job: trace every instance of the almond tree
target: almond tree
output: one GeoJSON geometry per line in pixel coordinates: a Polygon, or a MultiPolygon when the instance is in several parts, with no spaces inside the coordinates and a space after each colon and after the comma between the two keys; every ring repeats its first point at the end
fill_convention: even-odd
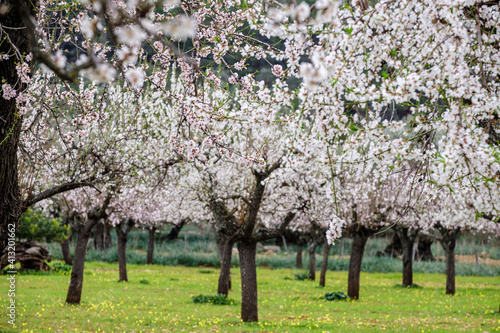
{"type": "Polygon", "coordinates": [[[385,192],[388,188],[388,181],[378,177],[371,168],[364,168],[337,160],[335,164],[331,163],[338,157],[329,156],[332,178],[333,195],[335,199],[336,213],[333,217],[327,232],[327,238],[330,244],[342,235],[342,230],[353,239],[351,250],[348,277],[348,295],[353,299],[359,299],[359,284],[363,254],[367,240],[384,226],[388,225],[386,217],[390,207],[390,201],[385,192]]]}
{"type": "Polygon", "coordinates": [[[252,95],[239,95],[248,99],[238,99],[239,107],[247,109],[247,118],[241,118],[230,123],[233,129],[225,140],[230,140],[240,158],[235,160],[231,153],[220,152],[208,139],[204,141],[199,153],[193,160],[190,185],[211,212],[218,234],[219,247],[223,248],[221,262],[222,266],[218,292],[227,294],[232,244],[236,243],[238,248],[242,283],[242,295],[241,316],[243,321],[257,321],[257,291],[255,259],[257,242],[278,237],[292,220],[303,203],[281,173],[285,156],[290,153],[289,142],[293,141],[282,125],[272,122],[280,107],[278,103],[265,106],[268,112],[262,113],[262,105],[256,103],[252,105],[252,95]],[[272,121],[265,122],[266,118],[272,121]],[[260,159],[255,159],[260,154],[260,159]]]}
{"type": "Polygon", "coordinates": [[[288,175],[290,184],[306,202],[304,209],[300,212],[290,227],[295,231],[300,232],[307,241],[309,256],[309,280],[315,280],[316,274],[316,250],[317,246],[322,244],[322,264],[319,285],[324,287],[325,285],[329,251],[332,245],[326,240],[326,233],[329,228],[330,223],[336,216],[337,209],[335,200],[332,190],[332,180],[328,166],[313,158],[305,158],[300,154],[293,159],[298,163],[288,170],[291,174],[288,175]],[[294,173],[298,174],[294,177],[294,173]]]}
{"type": "Polygon", "coordinates": [[[391,224],[395,232],[401,241],[403,266],[402,277],[402,285],[408,287],[413,285],[413,261],[415,249],[415,243],[419,235],[424,235],[424,231],[428,229],[428,220],[424,218],[434,195],[434,189],[431,183],[423,181],[424,175],[416,175],[409,164],[406,169],[401,170],[396,177],[391,177],[384,195],[388,199],[387,210],[387,222],[391,224]]]}
{"type": "MultiPolygon", "coordinates": [[[[126,246],[129,232],[135,227],[151,230],[166,223],[175,225],[187,220],[202,220],[204,211],[197,206],[197,202],[193,200],[192,195],[188,188],[182,186],[180,180],[185,169],[181,167],[172,167],[164,173],[160,172],[148,174],[142,182],[133,181],[119,191],[118,200],[113,201],[112,210],[109,220],[116,230],[118,239],[119,281],[128,281],[126,267],[126,246]]],[[[154,248],[148,244],[148,263],[152,263],[153,252],[154,248]]],[[[154,245],[154,237],[152,240],[154,245]]]]}
{"type": "MultiPolygon", "coordinates": [[[[26,163],[36,170],[27,181],[31,181],[42,190],[48,184],[60,182],[64,179],[92,179],[93,189],[84,190],[77,189],[67,193],[63,198],[68,211],[67,215],[79,214],[73,229],[78,235],[73,267],[73,272],[67,299],[67,303],[79,303],[81,296],[84,258],[90,234],[95,226],[101,219],[110,218],[119,213],[120,200],[125,200],[119,195],[123,191],[133,197],[129,188],[146,184],[150,174],[161,175],[166,172],[172,163],[174,154],[171,150],[163,149],[168,143],[161,127],[154,132],[146,130],[156,121],[154,100],[146,99],[136,100],[134,90],[126,87],[112,87],[107,91],[107,100],[101,100],[102,106],[94,115],[97,119],[90,123],[83,130],[75,119],[59,119],[55,126],[50,127],[50,122],[38,122],[36,127],[44,130],[46,141],[51,144],[51,150],[45,152],[43,159],[38,159],[36,144],[28,147],[34,149],[34,154],[26,154],[26,163]],[[60,131],[67,134],[60,136],[60,131]],[[163,147],[158,144],[163,142],[163,147]]],[[[121,250],[125,247],[124,237],[119,237],[121,250]]]]}
{"type": "Polygon", "coordinates": [[[78,189],[68,193],[67,200],[71,202],[71,207],[80,213],[80,217],[72,227],[77,234],[77,238],[70,281],[66,301],[69,304],[80,304],[83,287],[84,268],[85,256],[87,249],[88,243],[92,230],[99,221],[107,216],[106,211],[114,194],[112,189],[101,194],[94,189],[88,190],[78,189]]]}
{"type": "Polygon", "coordinates": [[[486,234],[492,237],[497,237],[500,231],[498,223],[477,216],[475,209],[472,203],[473,198],[473,194],[468,187],[465,187],[459,192],[450,193],[447,189],[443,189],[437,192],[432,201],[430,201],[421,217],[427,223],[423,231],[439,240],[445,252],[446,262],[446,294],[452,295],[455,294],[455,249],[456,243],[461,233],[466,232],[486,234]]]}
{"type": "Polygon", "coordinates": [[[217,178],[207,182],[212,189],[206,189],[206,203],[211,211],[219,233],[217,237],[220,242],[224,242],[221,272],[218,293],[227,293],[229,276],[231,245],[236,243],[238,248],[242,283],[242,297],[241,316],[243,321],[258,321],[257,306],[257,290],[255,256],[257,242],[278,237],[292,220],[296,213],[293,206],[286,212],[279,209],[272,218],[273,224],[269,224],[271,219],[264,219],[260,211],[268,199],[270,188],[275,188],[267,184],[273,172],[279,170],[280,160],[258,168],[249,166],[241,167],[231,166],[231,162],[220,166],[216,172],[217,178]],[[241,188],[237,185],[238,180],[243,184],[241,188]]]}

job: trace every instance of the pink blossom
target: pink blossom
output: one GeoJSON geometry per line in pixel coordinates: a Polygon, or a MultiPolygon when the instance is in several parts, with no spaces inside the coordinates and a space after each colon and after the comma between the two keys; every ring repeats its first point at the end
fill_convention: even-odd
{"type": "Polygon", "coordinates": [[[281,65],[274,65],[272,71],[273,74],[279,77],[283,76],[284,73],[281,65]]]}
{"type": "Polygon", "coordinates": [[[7,100],[11,100],[10,99],[15,97],[16,95],[16,90],[12,88],[10,84],[2,84],[3,98],[7,100]]]}
{"type": "Polygon", "coordinates": [[[17,64],[16,67],[17,72],[18,76],[21,80],[22,83],[29,83],[31,80],[30,75],[31,71],[28,63],[26,62],[22,62],[21,64],[17,64]]]}

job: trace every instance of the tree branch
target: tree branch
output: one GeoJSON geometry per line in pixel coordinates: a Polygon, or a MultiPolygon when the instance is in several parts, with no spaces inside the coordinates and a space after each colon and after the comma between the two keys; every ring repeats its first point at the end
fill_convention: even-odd
{"type": "Polygon", "coordinates": [[[93,186],[92,182],[86,181],[82,181],[80,182],[69,182],[62,184],[41,192],[31,197],[29,197],[24,201],[23,212],[24,212],[31,206],[38,202],[51,197],[57,194],[65,192],[71,190],[87,186],[93,186]]]}
{"type": "Polygon", "coordinates": [[[255,234],[254,239],[257,241],[263,241],[269,239],[276,238],[283,235],[284,231],[295,217],[297,213],[294,209],[293,211],[288,212],[288,214],[287,214],[278,228],[273,230],[260,230],[255,234]]]}

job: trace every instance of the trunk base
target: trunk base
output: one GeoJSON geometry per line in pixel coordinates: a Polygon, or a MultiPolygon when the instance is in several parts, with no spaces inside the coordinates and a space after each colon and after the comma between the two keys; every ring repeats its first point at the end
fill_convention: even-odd
{"type": "Polygon", "coordinates": [[[255,258],[256,256],[256,242],[248,242],[238,241],[238,246],[240,262],[242,298],[241,309],[241,318],[243,322],[258,322],[257,290],[257,282],[255,258]]]}

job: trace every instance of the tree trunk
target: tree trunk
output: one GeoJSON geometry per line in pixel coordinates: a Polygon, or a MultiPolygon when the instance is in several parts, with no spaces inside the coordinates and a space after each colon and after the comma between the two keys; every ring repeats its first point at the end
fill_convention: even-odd
{"type": "Polygon", "coordinates": [[[186,223],[185,221],[181,221],[181,223],[179,224],[174,225],[169,233],[166,237],[166,238],[168,241],[172,241],[177,239],[180,232],[183,227],[186,223]]]}
{"type": "Polygon", "coordinates": [[[74,261],[71,274],[66,303],[71,304],[80,304],[81,296],[83,285],[83,277],[85,257],[88,243],[92,230],[101,219],[106,217],[105,211],[112,197],[109,193],[101,206],[102,207],[97,207],[87,212],[87,220],[85,224],[76,229],[77,233],[77,241],[75,249],[74,261]]]}
{"type": "Polygon", "coordinates": [[[66,265],[73,265],[70,251],[70,247],[69,240],[71,238],[71,234],[67,239],[60,243],[61,245],[62,255],[66,265]]]}
{"type": "Polygon", "coordinates": [[[309,241],[308,242],[309,264],[309,276],[308,278],[313,281],[315,280],[316,264],[316,259],[315,252],[318,245],[317,241],[315,240],[311,240],[309,241]]]}
{"type": "MultiPolygon", "coordinates": [[[[19,114],[16,104],[16,98],[6,99],[0,94],[0,251],[5,248],[8,235],[8,229],[18,229],[18,223],[22,210],[21,194],[18,182],[18,146],[21,130],[22,118],[19,114]]],[[[30,53],[27,33],[15,3],[19,1],[25,2],[29,9],[34,8],[28,0],[2,1],[2,4],[11,9],[4,14],[0,14],[0,21],[3,27],[8,34],[10,39],[17,47],[21,54],[26,54],[30,53]]],[[[26,88],[26,84],[20,82],[16,69],[16,64],[19,60],[13,55],[14,53],[3,34],[0,46],[0,54],[9,55],[8,59],[1,61],[0,68],[0,77],[6,84],[10,84],[18,93],[26,88]]]]}
{"type": "Polygon", "coordinates": [[[128,235],[128,233],[123,232],[120,225],[118,225],[117,227],[116,225],[117,241],[118,258],[119,264],[119,282],[124,282],[122,281],[128,282],[126,264],[126,246],[128,235]]]}
{"type": "MultiPolygon", "coordinates": [[[[73,264],[71,275],[70,282],[67,295],[66,303],[71,304],[80,304],[83,285],[84,269],[84,265],[88,242],[91,234],[90,230],[85,229],[87,228],[83,228],[78,231],[73,264]]],[[[90,221],[86,222],[89,223],[90,221]]]]}
{"type": "Polygon", "coordinates": [[[100,251],[104,251],[111,247],[112,245],[110,230],[110,226],[106,223],[102,222],[104,223],[98,223],[94,231],[94,245],[95,249],[100,251]]]}
{"type": "Polygon", "coordinates": [[[320,280],[319,285],[323,287],[325,287],[326,275],[326,273],[328,265],[328,257],[331,246],[325,241],[322,250],[323,257],[321,271],[320,276],[320,280]]]}
{"type": "Polygon", "coordinates": [[[355,232],[353,238],[350,260],[348,276],[348,296],[353,299],[359,299],[360,277],[361,268],[364,251],[365,246],[368,239],[368,236],[361,232],[355,232]]]}
{"type": "Polygon", "coordinates": [[[104,227],[103,223],[98,223],[95,228],[93,236],[94,245],[94,249],[100,251],[104,251],[103,238],[103,231],[104,227]]]}
{"type": "Polygon", "coordinates": [[[240,240],[237,243],[239,254],[241,277],[241,290],[242,294],[241,301],[241,318],[243,322],[258,322],[257,290],[257,284],[256,265],[255,261],[256,255],[256,242],[251,241],[247,242],[240,240]]]}
{"type": "Polygon", "coordinates": [[[296,265],[298,269],[302,269],[303,267],[302,257],[303,245],[301,244],[297,244],[296,264],[296,265]]]}
{"type": "Polygon", "coordinates": [[[149,230],[148,246],[147,251],[147,264],[153,264],[154,251],[155,241],[155,233],[156,229],[155,227],[151,227],[149,230]]]}
{"type": "Polygon", "coordinates": [[[401,241],[403,252],[402,254],[403,266],[402,276],[403,275],[402,281],[402,285],[408,287],[413,284],[413,250],[416,237],[417,233],[405,227],[395,227],[395,230],[398,234],[401,241]]]}
{"type": "Polygon", "coordinates": [[[435,261],[435,259],[433,256],[432,252],[431,247],[433,243],[433,239],[430,237],[423,235],[421,235],[418,242],[418,258],[419,260],[428,261],[435,261]]]}
{"type": "Polygon", "coordinates": [[[394,232],[393,237],[390,244],[383,250],[385,251],[378,251],[376,255],[378,256],[382,256],[389,255],[394,258],[395,258],[402,254],[402,246],[400,238],[397,232],[394,232]]]}
{"type": "Polygon", "coordinates": [[[446,251],[446,294],[453,295],[455,294],[455,255],[454,251],[455,243],[451,248],[446,251]]]}
{"type": "Polygon", "coordinates": [[[229,291],[231,288],[231,281],[230,272],[232,256],[232,249],[235,243],[229,237],[218,232],[216,241],[219,254],[220,262],[220,272],[218,284],[218,294],[223,294],[227,296],[229,291]]]}
{"type": "Polygon", "coordinates": [[[446,294],[451,295],[455,294],[455,251],[456,242],[460,231],[454,230],[447,230],[440,241],[445,252],[446,260],[446,294]]]}
{"type": "Polygon", "coordinates": [[[402,282],[403,286],[411,286],[413,283],[413,273],[412,266],[413,262],[412,257],[414,243],[411,241],[403,241],[403,276],[403,280],[402,282]]]}

